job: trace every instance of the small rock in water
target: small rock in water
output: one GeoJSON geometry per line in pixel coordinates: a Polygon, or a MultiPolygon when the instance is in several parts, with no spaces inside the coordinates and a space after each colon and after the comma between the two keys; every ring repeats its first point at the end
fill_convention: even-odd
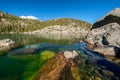
{"type": "Polygon", "coordinates": [[[69,51],[65,51],[64,54],[64,56],[67,60],[71,58],[73,59],[78,56],[78,54],[74,49],[73,52],[69,51]]]}
{"type": "Polygon", "coordinates": [[[112,72],[108,70],[102,70],[102,74],[106,76],[111,77],[115,76],[116,75],[112,72]]]}

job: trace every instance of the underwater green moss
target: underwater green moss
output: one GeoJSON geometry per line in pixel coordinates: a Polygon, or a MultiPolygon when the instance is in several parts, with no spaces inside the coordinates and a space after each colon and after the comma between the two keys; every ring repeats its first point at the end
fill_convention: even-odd
{"type": "Polygon", "coordinates": [[[5,54],[0,56],[0,80],[33,80],[34,76],[37,72],[44,64],[47,60],[55,55],[55,52],[46,50],[46,51],[41,52],[37,54],[20,55],[11,55],[5,54]]]}
{"type": "Polygon", "coordinates": [[[41,58],[39,59],[46,60],[54,56],[55,54],[55,52],[49,51],[44,51],[40,54],[41,58]]]}

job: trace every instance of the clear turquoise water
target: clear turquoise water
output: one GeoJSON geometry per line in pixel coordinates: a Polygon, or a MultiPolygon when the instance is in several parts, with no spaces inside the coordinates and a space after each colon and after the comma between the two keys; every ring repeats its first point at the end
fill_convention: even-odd
{"type": "MultiPolygon", "coordinates": [[[[80,68],[80,72],[84,75],[84,78],[82,79],[86,80],[85,78],[88,76],[97,76],[101,77],[102,80],[108,80],[111,78],[106,78],[105,76],[101,76],[101,73],[100,75],[99,70],[106,69],[112,72],[119,78],[120,78],[120,67],[108,61],[101,56],[92,51],[88,50],[85,46],[85,43],[81,43],[67,44],[57,44],[45,42],[46,43],[39,43],[38,42],[40,41],[34,43],[37,43],[39,44],[33,44],[34,42],[30,44],[29,45],[25,44],[24,46],[8,51],[1,55],[0,56],[0,80],[34,80],[34,77],[38,71],[45,63],[49,58],[47,57],[51,56],[49,54],[44,56],[40,54],[45,51],[50,51],[55,53],[56,54],[61,51],[70,50],[68,51],[76,50],[78,53],[82,63],[81,64],[79,68],[80,68]],[[93,69],[93,71],[90,70],[93,69]],[[44,57],[45,59],[42,58],[44,57]]],[[[3,37],[0,37],[1,38],[3,39],[3,37]]],[[[31,36],[29,39],[32,38],[31,36]]],[[[19,40],[24,40],[22,39],[21,39],[19,40]]],[[[25,40],[25,37],[24,38],[25,40]]]]}

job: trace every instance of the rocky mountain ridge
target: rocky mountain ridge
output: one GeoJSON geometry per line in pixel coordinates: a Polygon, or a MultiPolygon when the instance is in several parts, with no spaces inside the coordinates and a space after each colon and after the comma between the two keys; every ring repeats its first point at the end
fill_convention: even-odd
{"type": "Polygon", "coordinates": [[[17,34],[15,33],[24,34],[32,34],[38,36],[40,36],[44,38],[55,39],[83,39],[87,33],[90,29],[91,28],[91,24],[87,23],[87,22],[75,19],[69,18],[61,18],[50,20],[43,21],[28,19],[23,19],[7,13],[0,12],[0,33],[7,33],[8,35],[8,33],[12,34],[10,33],[17,34]]]}
{"type": "Polygon", "coordinates": [[[27,19],[23,19],[13,15],[6,13],[0,12],[0,33],[7,32],[29,32],[42,29],[42,28],[52,26],[58,25],[63,26],[67,26],[72,25],[74,27],[78,27],[82,28],[86,30],[89,30],[91,28],[91,24],[87,23],[87,22],[75,19],[69,18],[61,18],[50,20],[43,21],[35,20],[27,19]]]}
{"type": "Polygon", "coordinates": [[[104,26],[105,25],[111,23],[116,23],[120,24],[120,8],[115,8],[115,9],[106,14],[106,15],[96,22],[94,23],[91,29],[92,29],[104,26]]]}

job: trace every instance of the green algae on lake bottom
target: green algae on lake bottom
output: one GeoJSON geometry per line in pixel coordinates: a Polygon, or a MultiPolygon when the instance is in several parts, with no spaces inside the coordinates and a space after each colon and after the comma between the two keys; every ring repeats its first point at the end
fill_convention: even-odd
{"type": "Polygon", "coordinates": [[[40,68],[47,60],[55,55],[55,52],[49,51],[45,51],[43,52],[42,52],[38,54],[35,54],[31,55],[33,54],[26,55],[16,56],[18,55],[12,56],[10,56],[6,54],[5,55],[1,55],[0,58],[0,80],[33,80],[34,76],[40,68]]]}
{"type": "MultiPolygon", "coordinates": [[[[43,43],[39,44],[31,45],[27,46],[23,46],[23,47],[12,50],[5,54],[1,55],[0,56],[0,80],[34,80],[34,78],[38,73],[38,72],[47,61],[48,60],[57,54],[58,52],[67,50],[71,51],[76,50],[78,52],[80,59],[81,63],[79,64],[78,69],[74,69],[77,70],[78,70],[77,75],[79,75],[81,79],[82,80],[110,80],[114,79],[115,80],[120,80],[117,78],[120,78],[120,68],[114,64],[104,59],[100,56],[96,54],[93,52],[91,52],[84,47],[86,46],[82,43],[80,43],[65,45],[60,45],[52,44],[43,43]],[[116,75],[108,78],[106,75],[101,74],[101,71],[104,70],[104,69],[110,71],[116,75]],[[33,51],[33,53],[26,53],[26,50],[34,50],[33,51]],[[22,54],[23,53],[25,54],[22,54]]],[[[72,73],[73,75],[77,80],[76,74],[73,69],[72,73]]],[[[54,62],[50,62],[53,64],[54,64],[54,62]]],[[[108,73],[107,75],[109,75],[108,73]]],[[[27,51],[28,52],[30,51],[27,51]]]]}

